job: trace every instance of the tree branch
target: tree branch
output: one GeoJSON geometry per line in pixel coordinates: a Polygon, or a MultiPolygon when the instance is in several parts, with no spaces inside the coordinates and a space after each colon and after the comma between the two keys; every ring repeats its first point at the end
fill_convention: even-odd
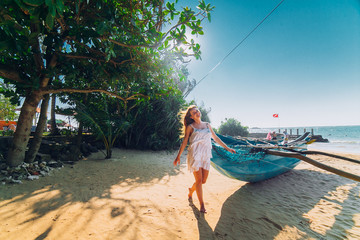
{"type": "Polygon", "coordinates": [[[22,83],[26,83],[20,77],[19,73],[16,71],[11,69],[10,70],[8,66],[1,64],[0,65],[0,77],[2,78],[11,80],[17,82],[22,83]]]}
{"type": "Polygon", "coordinates": [[[124,60],[120,62],[117,62],[113,60],[106,61],[106,60],[94,58],[93,57],[85,56],[74,55],[66,54],[61,53],[60,55],[62,55],[68,58],[79,59],[84,59],[93,60],[99,62],[107,62],[111,63],[115,66],[117,65],[121,65],[127,62],[131,61],[131,59],[124,60]]]}
{"type": "Polygon", "coordinates": [[[154,45],[129,45],[118,42],[112,39],[109,39],[105,38],[101,40],[107,40],[117,45],[128,48],[132,48],[134,49],[140,47],[144,47],[155,48],[159,45],[158,44],[154,45]]]}

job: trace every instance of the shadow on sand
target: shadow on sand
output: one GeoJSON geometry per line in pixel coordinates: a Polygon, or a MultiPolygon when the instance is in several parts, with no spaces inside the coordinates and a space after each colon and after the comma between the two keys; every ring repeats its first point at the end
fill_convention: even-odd
{"type": "MultiPolygon", "coordinates": [[[[142,206],[140,202],[135,202],[127,197],[127,193],[140,186],[152,185],[157,183],[166,184],[170,177],[178,174],[180,170],[171,167],[170,154],[165,152],[156,153],[159,159],[148,159],[151,152],[141,151],[121,150],[113,153],[113,159],[103,161],[102,156],[98,159],[80,161],[72,167],[68,166],[60,170],[55,170],[51,176],[43,177],[35,181],[26,181],[20,185],[14,185],[0,186],[0,208],[13,204],[23,206],[15,211],[0,211],[0,222],[4,223],[11,219],[17,218],[25,211],[27,212],[11,236],[16,236],[16,231],[26,230],[34,221],[48,219],[46,227],[35,239],[46,239],[54,229],[56,224],[61,222],[63,215],[73,206],[82,206],[73,215],[73,219],[64,221],[70,231],[74,225],[80,225],[75,228],[79,229],[84,228],[95,219],[97,214],[105,208],[111,218],[118,219],[117,231],[117,239],[121,238],[121,233],[135,224],[143,217],[143,213],[149,209],[161,212],[155,204],[142,206]],[[111,190],[113,186],[119,184],[125,186],[123,191],[114,194],[111,190]],[[145,169],[142,175],[139,175],[139,168],[145,169]],[[85,214],[86,222],[81,222],[85,214]],[[132,161],[122,161],[130,158],[132,161]],[[87,171],[85,178],[83,171],[87,171]],[[156,168],[156,171],[150,170],[156,168]],[[130,209],[130,211],[123,210],[130,209]]],[[[136,234],[132,237],[136,240],[136,234]]]]}
{"type": "Polygon", "coordinates": [[[355,224],[355,216],[360,208],[360,187],[358,183],[335,175],[308,170],[294,170],[263,182],[246,184],[229,197],[223,204],[220,217],[213,231],[204,217],[195,206],[190,205],[198,222],[200,240],[211,239],[279,239],[289,239],[289,236],[297,236],[293,239],[346,239],[349,235],[351,239],[360,239],[360,226],[355,224]]]}

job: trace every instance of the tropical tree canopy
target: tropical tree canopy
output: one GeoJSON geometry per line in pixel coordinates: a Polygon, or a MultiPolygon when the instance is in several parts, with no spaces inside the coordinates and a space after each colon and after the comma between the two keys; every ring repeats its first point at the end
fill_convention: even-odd
{"type": "Polygon", "coordinates": [[[233,118],[228,118],[230,119],[226,119],[226,121],[221,123],[221,124],[218,131],[221,135],[237,136],[241,136],[245,137],[249,135],[248,128],[248,127],[241,126],[241,123],[235,119],[233,118]]]}
{"type": "MultiPolygon", "coordinates": [[[[190,55],[200,58],[200,45],[195,43],[193,39],[187,39],[185,34],[187,29],[193,34],[203,34],[201,22],[213,8],[203,2],[199,6],[199,13],[185,7],[182,11],[176,11],[174,3],[163,3],[163,1],[106,1],[83,1],[3,0],[0,6],[1,17],[0,42],[1,55],[0,68],[0,77],[16,85],[16,91],[21,94],[24,89],[41,90],[43,94],[54,92],[79,92],[100,90],[108,92],[123,99],[134,97],[132,93],[142,91],[141,84],[151,85],[157,89],[173,82],[174,77],[173,66],[167,63],[172,60],[181,60],[190,55]],[[169,23],[176,23],[173,27],[169,23]],[[42,80],[46,76],[47,82],[42,80]],[[179,21],[174,22],[177,16],[179,21]]],[[[149,93],[141,92],[136,96],[149,93]]]]}
{"type": "Polygon", "coordinates": [[[186,33],[203,34],[201,23],[206,18],[210,20],[210,13],[213,7],[201,0],[196,11],[187,7],[177,10],[174,3],[166,3],[160,0],[131,0],[127,1],[103,0],[72,1],[68,0],[1,0],[0,8],[0,77],[7,84],[13,84],[16,90],[11,96],[15,97],[24,96],[25,100],[20,113],[17,130],[7,159],[9,164],[16,165],[23,161],[29,137],[32,118],[39,103],[45,94],[56,93],[81,93],[102,92],[126,102],[161,96],[178,90],[176,83],[184,77],[178,63],[190,56],[200,58],[200,45],[193,40],[186,38],[186,33]]]}

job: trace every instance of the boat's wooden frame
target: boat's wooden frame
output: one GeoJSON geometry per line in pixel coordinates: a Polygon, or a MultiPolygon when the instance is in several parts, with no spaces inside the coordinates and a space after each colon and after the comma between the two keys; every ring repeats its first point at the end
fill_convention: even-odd
{"type": "Polygon", "coordinates": [[[307,151],[307,144],[309,143],[306,138],[301,138],[286,145],[281,145],[267,144],[262,141],[253,142],[243,138],[240,139],[219,135],[220,139],[228,145],[236,150],[236,154],[230,154],[217,144],[213,142],[213,157],[211,160],[211,165],[218,171],[226,176],[243,181],[252,182],[259,182],[282,174],[292,169],[298,165],[300,161],[304,161],[317,167],[344,177],[360,182],[360,176],[337,169],[307,157],[306,155],[316,154],[320,154],[360,164],[360,161],[353,159],[333,154],[316,151],[307,151]]]}

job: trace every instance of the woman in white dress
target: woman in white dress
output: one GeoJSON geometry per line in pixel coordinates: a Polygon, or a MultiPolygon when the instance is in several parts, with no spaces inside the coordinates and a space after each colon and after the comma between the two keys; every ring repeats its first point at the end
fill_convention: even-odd
{"type": "Polygon", "coordinates": [[[200,212],[205,213],[206,211],[203,199],[202,184],[205,184],[210,170],[210,158],[212,157],[211,150],[212,149],[211,138],[212,138],[220,145],[230,152],[235,153],[235,150],[230,148],[224,143],[219,138],[212,129],[209,123],[201,121],[201,114],[197,107],[193,105],[186,110],[184,119],[185,135],[177,156],[174,162],[174,166],[180,163],[180,157],[190,139],[190,143],[188,149],[187,162],[189,171],[194,174],[195,182],[189,190],[188,198],[191,202],[193,192],[196,191],[200,206],[200,212]]]}

